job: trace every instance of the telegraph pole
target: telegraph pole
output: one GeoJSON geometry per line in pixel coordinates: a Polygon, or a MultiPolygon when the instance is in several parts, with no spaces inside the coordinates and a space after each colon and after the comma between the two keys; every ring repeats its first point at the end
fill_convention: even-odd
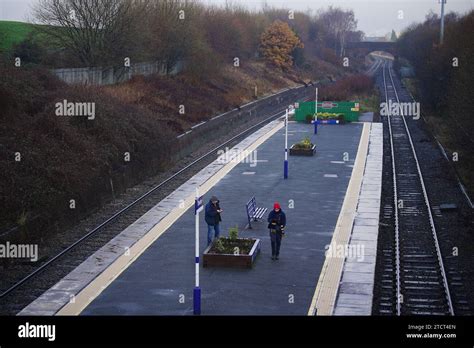
{"type": "Polygon", "coordinates": [[[441,19],[440,36],[440,45],[444,44],[443,43],[444,37],[444,6],[447,0],[439,0],[441,3],[441,19]]]}

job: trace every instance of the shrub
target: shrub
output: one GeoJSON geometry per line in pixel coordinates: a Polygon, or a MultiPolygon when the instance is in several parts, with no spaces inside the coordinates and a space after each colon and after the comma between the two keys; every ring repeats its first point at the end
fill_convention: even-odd
{"type": "Polygon", "coordinates": [[[28,67],[20,69],[10,68],[0,63],[0,107],[2,114],[0,121],[0,146],[8,156],[0,156],[0,204],[3,208],[0,220],[0,226],[16,225],[24,219],[19,213],[23,212],[29,216],[39,216],[51,226],[57,221],[69,224],[97,207],[112,194],[111,181],[115,193],[159,171],[170,160],[169,145],[171,140],[170,133],[165,124],[157,122],[156,115],[138,106],[128,104],[103,92],[102,88],[65,85],[47,71],[28,67]],[[55,103],[65,99],[69,101],[92,102],[96,104],[96,117],[92,122],[83,117],[59,117],[55,115],[55,103]],[[71,210],[66,203],[73,197],[76,201],[76,209],[71,210]],[[130,152],[131,162],[124,162],[124,152],[130,152]],[[21,153],[21,162],[15,162],[14,153],[21,153]]]}
{"type": "Polygon", "coordinates": [[[295,144],[293,148],[298,149],[311,149],[313,145],[309,137],[305,137],[303,140],[298,143],[295,144]]]}
{"type": "Polygon", "coordinates": [[[321,90],[321,98],[327,100],[332,100],[336,101],[347,100],[355,95],[368,94],[372,92],[374,84],[371,78],[365,75],[361,74],[355,74],[357,75],[352,75],[339,80],[332,84],[322,89],[321,90]]]}
{"type": "MultiPolygon", "coordinates": [[[[293,58],[292,54],[296,49],[301,48],[301,50],[304,46],[298,37],[288,24],[279,20],[275,20],[264,32],[261,37],[261,52],[266,59],[274,65],[283,70],[286,70],[292,67],[293,63],[293,58]]],[[[302,65],[302,58],[299,56],[298,60],[302,65]]],[[[301,57],[302,53],[298,53],[301,57]]]]}
{"type": "Polygon", "coordinates": [[[221,238],[220,238],[216,240],[214,245],[218,252],[220,253],[224,253],[226,249],[221,238]]]}
{"type": "Polygon", "coordinates": [[[44,48],[39,45],[37,41],[35,41],[30,35],[28,38],[21,42],[13,46],[13,57],[20,57],[23,64],[28,63],[39,64],[42,60],[43,55],[44,57],[45,52],[44,48]]]}
{"type": "Polygon", "coordinates": [[[340,119],[341,115],[343,118],[343,115],[342,114],[332,113],[325,112],[323,113],[317,113],[318,119],[325,120],[336,119],[340,119]]]}
{"type": "Polygon", "coordinates": [[[236,226],[229,229],[229,238],[232,240],[234,240],[238,238],[238,226],[236,226]]]}

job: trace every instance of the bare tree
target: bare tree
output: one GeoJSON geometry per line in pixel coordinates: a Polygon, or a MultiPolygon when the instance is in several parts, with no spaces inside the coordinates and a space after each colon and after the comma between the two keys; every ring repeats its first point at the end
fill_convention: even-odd
{"type": "Polygon", "coordinates": [[[350,32],[355,31],[357,26],[357,22],[355,18],[353,10],[344,10],[340,8],[335,8],[330,6],[327,10],[319,13],[319,19],[323,24],[327,31],[331,36],[335,51],[337,52],[339,46],[339,53],[341,58],[344,53],[345,43],[346,43],[347,35],[350,32]]]}
{"type": "Polygon", "coordinates": [[[364,40],[365,34],[364,32],[359,30],[360,31],[349,31],[346,35],[346,42],[356,42],[364,40]]]}
{"type": "Polygon", "coordinates": [[[146,31],[147,41],[149,44],[148,48],[151,52],[152,57],[161,61],[166,65],[168,72],[180,61],[192,55],[195,48],[202,39],[200,30],[197,27],[197,20],[201,12],[201,8],[196,1],[190,0],[160,0],[148,2],[147,9],[146,31]]]}
{"type": "Polygon", "coordinates": [[[136,43],[136,35],[138,31],[140,18],[144,12],[145,5],[139,1],[127,0],[41,0],[34,9],[34,16],[37,22],[45,25],[41,27],[48,35],[57,40],[60,45],[74,54],[84,66],[92,66],[105,63],[112,64],[130,55],[132,48],[136,43]]]}

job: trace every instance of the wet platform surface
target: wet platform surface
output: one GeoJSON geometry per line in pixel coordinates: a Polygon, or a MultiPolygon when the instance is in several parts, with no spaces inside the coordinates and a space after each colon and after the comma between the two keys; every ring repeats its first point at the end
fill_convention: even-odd
{"type": "MultiPolygon", "coordinates": [[[[239,163],[203,197],[206,203],[212,195],[218,196],[223,210],[221,228],[221,235],[228,235],[228,228],[239,225],[239,237],[253,237],[261,239],[261,252],[252,269],[210,268],[201,268],[202,315],[307,315],[325,256],[325,248],[331,241],[332,235],[344,198],[360,140],[362,124],[330,125],[320,127],[317,135],[313,135],[312,125],[289,123],[289,144],[295,143],[307,136],[318,146],[315,157],[289,157],[289,180],[283,180],[284,138],[283,128],[257,148],[256,163],[239,163]],[[279,201],[287,216],[287,233],[282,242],[280,261],[271,260],[270,238],[265,221],[253,223],[253,229],[245,229],[247,222],[245,205],[252,196],[256,196],[257,204],[268,208],[265,220],[275,201],[279,201]]],[[[81,315],[184,315],[193,313],[194,263],[194,211],[192,207],[186,212],[105,290],[87,306],[81,315]]],[[[200,240],[201,252],[206,248],[207,227],[204,221],[204,213],[200,213],[200,240]]]]}

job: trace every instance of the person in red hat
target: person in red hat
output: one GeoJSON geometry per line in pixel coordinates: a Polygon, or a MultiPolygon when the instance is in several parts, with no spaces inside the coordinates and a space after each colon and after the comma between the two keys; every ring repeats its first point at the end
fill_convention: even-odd
{"type": "Polygon", "coordinates": [[[285,213],[281,209],[279,202],[275,202],[273,210],[269,213],[268,220],[269,224],[267,225],[270,230],[270,234],[272,251],[272,260],[279,260],[279,255],[281,243],[281,240],[285,232],[284,231],[286,224],[286,217],[285,213]]]}

